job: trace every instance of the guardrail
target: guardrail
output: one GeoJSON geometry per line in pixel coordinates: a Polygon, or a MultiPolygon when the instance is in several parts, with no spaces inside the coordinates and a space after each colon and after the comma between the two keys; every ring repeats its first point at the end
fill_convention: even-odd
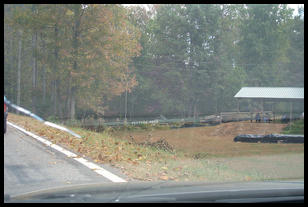
{"type": "Polygon", "coordinates": [[[92,127],[98,127],[102,126],[113,127],[126,126],[124,125],[131,126],[136,126],[145,124],[164,125],[171,125],[176,124],[178,128],[185,127],[202,126],[206,126],[215,124],[219,124],[219,116],[213,115],[209,115],[211,116],[207,116],[198,118],[182,118],[166,119],[168,118],[162,119],[143,120],[133,121],[121,121],[105,122],[105,121],[101,119],[93,120],[95,119],[81,120],[76,123],[77,122],[70,123],[70,121],[68,120],[62,122],[70,126],[92,127]],[[178,126],[179,124],[182,126],[178,126]]]}
{"type": "Polygon", "coordinates": [[[81,136],[66,128],[62,126],[49,122],[44,120],[40,117],[28,110],[22,107],[16,105],[12,103],[4,96],[4,102],[9,106],[25,114],[26,115],[30,116],[35,119],[44,123],[44,124],[54,128],[56,128],[69,133],[74,136],[78,138],[81,138],[81,136]]]}

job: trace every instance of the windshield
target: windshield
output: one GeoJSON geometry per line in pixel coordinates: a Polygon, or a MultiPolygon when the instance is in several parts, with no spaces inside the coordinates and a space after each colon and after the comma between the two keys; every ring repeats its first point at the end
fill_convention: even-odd
{"type": "Polygon", "coordinates": [[[4,4],[4,105],[8,110],[4,118],[4,193],[12,196],[52,188],[94,183],[177,182],[212,183],[274,181],[304,179],[304,5],[270,4],[155,4],[139,5],[103,4],[4,4]]]}

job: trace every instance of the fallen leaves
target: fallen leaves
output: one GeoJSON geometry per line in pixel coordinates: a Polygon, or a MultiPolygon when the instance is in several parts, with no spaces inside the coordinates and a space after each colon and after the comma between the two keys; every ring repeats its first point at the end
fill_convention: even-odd
{"type": "Polygon", "coordinates": [[[133,159],[132,164],[137,165],[138,165],[140,164],[136,161],[134,160],[133,159]]]}
{"type": "MultiPolygon", "coordinates": [[[[167,155],[157,150],[153,150],[145,146],[140,146],[135,143],[131,143],[109,136],[94,132],[90,132],[82,130],[78,131],[84,138],[78,139],[63,133],[55,129],[51,129],[45,126],[41,126],[41,123],[35,124],[30,118],[30,121],[24,123],[34,132],[41,136],[45,136],[54,143],[64,144],[67,148],[79,153],[82,156],[86,156],[98,163],[108,163],[111,165],[115,165],[128,173],[126,173],[130,178],[148,181],[157,180],[172,180],[176,177],[170,172],[171,168],[166,163],[166,159],[173,160],[177,158],[173,155],[167,155]],[[163,164],[156,165],[161,162],[163,164]]],[[[55,165],[58,162],[50,162],[49,164],[55,165]]],[[[28,120],[25,116],[24,118],[28,120]]]]}
{"type": "Polygon", "coordinates": [[[161,168],[161,169],[166,170],[167,170],[169,169],[165,166],[164,166],[162,167],[161,168]]]}
{"type": "Polygon", "coordinates": [[[121,160],[121,156],[118,154],[116,154],[115,159],[115,161],[120,161],[121,160]]]}
{"type": "Polygon", "coordinates": [[[159,179],[164,180],[169,180],[169,177],[166,175],[162,175],[164,176],[160,176],[159,179]]]}
{"type": "Polygon", "coordinates": [[[98,155],[98,160],[104,161],[102,160],[104,160],[101,154],[98,155]]]}
{"type": "Polygon", "coordinates": [[[81,147],[79,147],[77,151],[80,153],[81,153],[81,147]]]}
{"type": "Polygon", "coordinates": [[[179,167],[175,167],[171,170],[176,171],[180,171],[184,168],[180,166],[179,167]]]}
{"type": "Polygon", "coordinates": [[[249,176],[245,176],[245,181],[250,181],[252,178],[249,176]]]}

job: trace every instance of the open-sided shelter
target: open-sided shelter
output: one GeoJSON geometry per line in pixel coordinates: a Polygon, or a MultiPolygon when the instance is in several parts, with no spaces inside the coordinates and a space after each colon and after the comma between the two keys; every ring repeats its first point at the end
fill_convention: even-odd
{"type": "Polygon", "coordinates": [[[242,87],[234,97],[238,100],[238,113],[239,111],[239,101],[242,99],[256,99],[261,101],[261,109],[263,113],[264,107],[264,101],[288,101],[290,104],[290,120],[292,120],[292,105],[294,101],[304,101],[304,88],[292,87],[242,87]]]}

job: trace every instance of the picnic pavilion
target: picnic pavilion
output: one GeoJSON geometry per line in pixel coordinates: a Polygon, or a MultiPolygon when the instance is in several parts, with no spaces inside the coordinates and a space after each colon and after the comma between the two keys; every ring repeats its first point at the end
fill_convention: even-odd
{"type": "MultiPolygon", "coordinates": [[[[290,113],[289,117],[291,122],[293,116],[292,112],[293,108],[293,103],[296,102],[300,101],[304,101],[304,88],[292,87],[242,87],[237,93],[237,94],[233,97],[237,99],[238,106],[236,111],[240,112],[240,107],[239,109],[240,101],[244,99],[249,99],[259,101],[261,102],[261,112],[263,115],[264,109],[264,102],[289,102],[290,109],[290,113]]],[[[272,112],[273,110],[273,104],[272,106],[272,112]]]]}

